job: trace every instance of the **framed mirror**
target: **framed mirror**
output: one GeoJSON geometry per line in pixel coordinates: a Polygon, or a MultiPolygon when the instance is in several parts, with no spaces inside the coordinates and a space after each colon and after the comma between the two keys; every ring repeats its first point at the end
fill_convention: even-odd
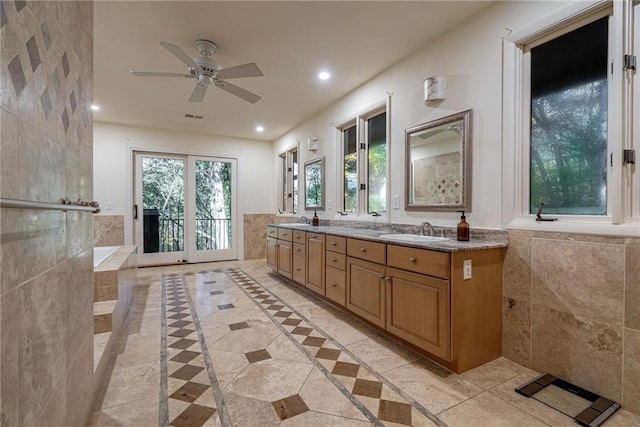
{"type": "Polygon", "coordinates": [[[304,166],[305,204],[305,210],[324,210],[325,192],[325,158],[323,157],[306,162],[304,166]]]}
{"type": "Polygon", "coordinates": [[[472,111],[468,110],[407,129],[405,133],[405,172],[405,209],[419,211],[471,211],[471,159],[472,111]]]}

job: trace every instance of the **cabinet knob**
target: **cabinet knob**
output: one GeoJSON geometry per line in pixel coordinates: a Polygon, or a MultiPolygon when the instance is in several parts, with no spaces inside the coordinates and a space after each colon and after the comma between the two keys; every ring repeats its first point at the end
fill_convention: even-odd
{"type": "Polygon", "coordinates": [[[333,284],[332,285],[333,288],[337,287],[337,284],[335,283],[333,284]]]}
{"type": "Polygon", "coordinates": [[[383,275],[379,275],[379,279],[385,279],[385,276],[383,275]]]}
{"type": "Polygon", "coordinates": [[[332,242],[331,243],[332,246],[336,246],[337,244],[338,243],[334,241],[332,242]]]}
{"type": "Polygon", "coordinates": [[[300,268],[296,268],[296,271],[301,271],[301,269],[300,268]]]}
{"type": "Polygon", "coordinates": [[[409,257],[409,262],[413,263],[417,261],[416,260],[414,257],[409,257]]]}
{"type": "Polygon", "coordinates": [[[332,258],[331,262],[332,261],[334,263],[338,262],[337,261],[337,259],[336,258],[332,258]]]}
{"type": "Polygon", "coordinates": [[[366,249],[361,247],[360,250],[361,252],[365,252],[366,250],[366,249]]]}

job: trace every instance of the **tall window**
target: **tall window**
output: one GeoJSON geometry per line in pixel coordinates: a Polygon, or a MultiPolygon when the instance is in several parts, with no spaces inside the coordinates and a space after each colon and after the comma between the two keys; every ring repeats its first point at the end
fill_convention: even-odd
{"type": "Polygon", "coordinates": [[[382,213],[386,212],[387,176],[387,117],[386,107],[375,109],[359,116],[341,127],[342,165],[342,187],[343,193],[342,208],[344,212],[355,214],[382,213]]]}
{"type": "Polygon", "coordinates": [[[608,17],[604,17],[551,40],[530,48],[530,173],[529,213],[535,213],[543,202],[545,212],[572,215],[607,215],[608,89],[608,17]]]}
{"type": "Polygon", "coordinates": [[[286,213],[297,214],[298,210],[298,150],[297,147],[289,150],[279,155],[280,180],[281,179],[279,191],[279,213],[286,213]]]}

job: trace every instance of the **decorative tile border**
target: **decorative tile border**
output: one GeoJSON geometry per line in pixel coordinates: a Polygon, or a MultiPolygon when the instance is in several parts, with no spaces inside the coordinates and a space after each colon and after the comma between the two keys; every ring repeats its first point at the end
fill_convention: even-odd
{"type": "MultiPolygon", "coordinates": [[[[405,425],[418,425],[433,424],[444,427],[445,423],[377,372],[284,301],[261,285],[240,269],[234,268],[225,270],[227,274],[261,309],[306,356],[374,425],[380,426],[387,422],[405,425]]],[[[286,407],[288,402],[272,402],[280,415],[280,405],[286,407]]],[[[288,404],[294,408],[303,406],[298,401],[288,404]]]]}

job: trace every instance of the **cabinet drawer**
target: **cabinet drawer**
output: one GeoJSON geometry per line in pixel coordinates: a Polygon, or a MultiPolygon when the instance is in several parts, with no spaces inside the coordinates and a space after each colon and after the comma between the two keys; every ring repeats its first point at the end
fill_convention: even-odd
{"type": "Polygon", "coordinates": [[[325,234],[318,233],[312,232],[307,232],[306,234],[306,238],[311,240],[320,241],[324,243],[325,241],[325,234]]]}
{"type": "Polygon", "coordinates": [[[346,303],[346,275],[344,271],[328,266],[327,265],[325,276],[326,274],[326,297],[344,307],[346,303]]]}
{"type": "Polygon", "coordinates": [[[270,226],[267,226],[267,237],[277,238],[278,236],[278,228],[270,226]]]}
{"type": "Polygon", "coordinates": [[[331,267],[344,271],[345,271],[346,267],[346,255],[337,253],[330,251],[326,251],[326,264],[328,268],[331,267]]]}
{"type": "Polygon", "coordinates": [[[339,253],[344,254],[346,253],[346,237],[341,237],[329,235],[328,234],[326,242],[326,246],[328,250],[339,253]]]}
{"type": "Polygon", "coordinates": [[[302,231],[293,231],[293,242],[298,243],[305,244],[306,238],[306,232],[302,231]]]}
{"type": "Polygon", "coordinates": [[[293,255],[296,256],[306,257],[306,246],[303,244],[297,243],[293,243],[293,255]]]}
{"type": "Polygon", "coordinates": [[[351,257],[357,258],[381,264],[386,264],[386,245],[387,244],[355,239],[347,239],[347,255],[351,257]]]}
{"type": "Polygon", "coordinates": [[[289,229],[278,228],[278,239],[283,240],[290,241],[291,243],[293,235],[293,231],[289,229]]]}
{"type": "Polygon", "coordinates": [[[293,280],[299,283],[304,285],[306,278],[306,259],[304,256],[294,255],[293,258],[293,273],[292,271],[293,280]]]}
{"type": "Polygon", "coordinates": [[[450,269],[450,255],[446,253],[400,246],[392,245],[387,245],[387,257],[389,266],[445,279],[449,279],[450,269]]]}

